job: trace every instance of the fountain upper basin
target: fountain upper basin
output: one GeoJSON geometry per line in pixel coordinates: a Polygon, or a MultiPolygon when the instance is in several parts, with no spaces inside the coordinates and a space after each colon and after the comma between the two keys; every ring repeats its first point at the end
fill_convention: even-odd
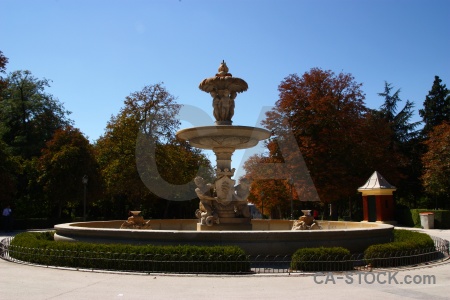
{"type": "Polygon", "coordinates": [[[385,224],[361,222],[351,222],[321,221],[322,230],[291,230],[294,221],[286,220],[252,220],[253,231],[196,231],[197,219],[186,219],[182,220],[151,220],[152,230],[118,229],[124,221],[104,221],[84,222],[60,224],[55,226],[55,241],[80,241],[102,243],[152,244],[157,245],[236,245],[245,250],[248,255],[292,255],[297,249],[307,247],[332,247],[337,246],[344,247],[353,252],[362,252],[370,245],[389,242],[392,240],[393,226],[385,224]]]}
{"type": "Polygon", "coordinates": [[[177,132],[177,137],[183,140],[188,140],[192,146],[203,149],[213,149],[219,147],[228,147],[236,149],[245,149],[253,147],[257,145],[259,141],[269,138],[271,134],[270,131],[260,128],[245,126],[221,125],[215,126],[203,126],[184,129],[177,132]]]}

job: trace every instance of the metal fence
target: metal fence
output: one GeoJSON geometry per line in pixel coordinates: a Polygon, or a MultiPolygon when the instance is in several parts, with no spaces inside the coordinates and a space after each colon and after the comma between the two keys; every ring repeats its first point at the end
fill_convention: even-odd
{"type": "Polygon", "coordinates": [[[14,262],[92,270],[104,270],[146,273],[180,273],[203,274],[237,274],[325,272],[330,271],[369,270],[373,268],[387,268],[425,264],[430,262],[443,260],[449,258],[449,242],[440,238],[432,237],[434,244],[434,248],[403,252],[398,252],[370,258],[365,258],[362,253],[345,256],[326,257],[322,256],[309,257],[298,264],[294,271],[291,264],[292,257],[288,255],[270,256],[266,255],[226,256],[210,257],[212,256],[197,257],[182,255],[156,255],[129,253],[93,252],[87,252],[38,248],[28,248],[11,245],[12,238],[3,239],[0,243],[0,258],[14,262]]]}

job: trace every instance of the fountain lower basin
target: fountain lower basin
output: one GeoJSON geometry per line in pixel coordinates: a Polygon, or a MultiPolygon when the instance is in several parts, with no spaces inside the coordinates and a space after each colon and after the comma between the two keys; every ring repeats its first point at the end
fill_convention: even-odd
{"type": "Polygon", "coordinates": [[[55,225],[55,241],[79,241],[99,243],[119,243],[165,245],[233,245],[238,246],[245,250],[248,255],[292,255],[297,249],[307,247],[333,247],[338,246],[347,248],[352,252],[363,252],[369,245],[391,242],[393,234],[393,226],[385,224],[362,222],[320,221],[323,230],[304,230],[296,231],[291,230],[294,221],[286,220],[252,220],[253,231],[196,231],[197,219],[185,219],[183,220],[151,220],[151,230],[119,229],[124,220],[68,223],[55,225]]]}

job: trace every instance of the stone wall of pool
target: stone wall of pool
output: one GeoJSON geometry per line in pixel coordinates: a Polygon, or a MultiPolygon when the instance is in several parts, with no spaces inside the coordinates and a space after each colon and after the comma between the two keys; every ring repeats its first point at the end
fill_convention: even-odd
{"type": "Polygon", "coordinates": [[[124,220],[68,223],[55,225],[55,241],[80,241],[98,243],[120,243],[166,245],[237,245],[251,255],[292,255],[297,249],[305,247],[332,247],[336,246],[345,247],[354,253],[363,252],[369,245],[390,242],[393,236],[393,225],[365,222],[320,221],[323,230],[301,230],[295,231],[291,230],[293,221],[287,220],[252,220],[253,231],[196,231],[197,220],[191,219],[178,220],[151,220],[152,230],[119,229],[124,220]]]}

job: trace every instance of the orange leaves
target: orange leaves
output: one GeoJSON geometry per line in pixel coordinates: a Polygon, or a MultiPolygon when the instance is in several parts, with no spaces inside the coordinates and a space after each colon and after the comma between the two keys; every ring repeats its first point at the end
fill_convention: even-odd
{"type": "Polygon", "coordinates": [[[429,135],[429,139],[425,143],[428,149],[428,151],[424,154],[422,159],[424,170],[422,178],[425,189],[431,194],[437,195],[448,194],[450,193],[450,124],[445,122],[440,125],[435,126],[429,135]]]}
{"type": "MultiPolygon", "coordinates": [[[[292,151],[300,150],[316,188],[322,201],[331,201],[354,194],[361,180],[376,169],[383,169],[383,157],[389,156],[386,151],[390,136],[388,127],[382,122],[368,121],[372,117],[364,104],[364,94],[361,89],[362,84],[356,82],[351,74],[340,73],[336,74],[331,71],[314,68],[300,76],[296,74],[288,75],[279,85],[279,98],[274,109],[268,113],[263,124],[275,133],[274,141],[281,139],[292,130],[299,148],[292,151]],[[289,122],[287,124],[280,121],[285,116],[289,122]],[[386,135],[376,135],[379,131],[386,135]]],[[[281,159],[289,157],[290,153],[279,153],[276,145],[269,142],[268,146],[271,157],[281,159]]],[[[293,163],[290,167],[295,172],[301,172],[302,165],[293,163]]],[[[386,161],[393,162],[385,158],[386,161]]]]}

